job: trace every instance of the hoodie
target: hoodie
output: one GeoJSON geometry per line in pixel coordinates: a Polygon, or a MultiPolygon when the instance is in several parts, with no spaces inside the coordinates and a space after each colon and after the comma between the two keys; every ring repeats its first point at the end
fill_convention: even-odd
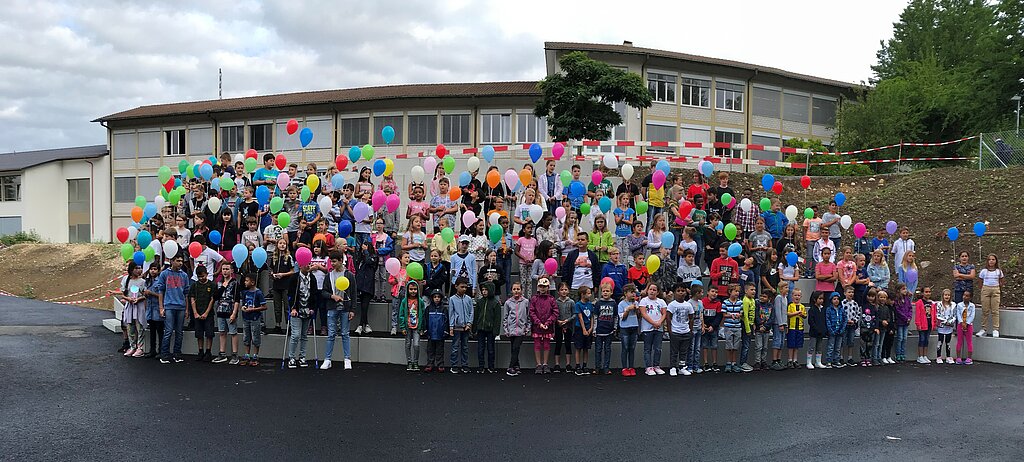
{"type": "Polygon", "coordinates": [[[472,324],[474,320],[474,312],[473,299],[468,295],[458,295],[457,293],[449,298],[448,314],[449,326],[452,330],[462,331],[467,324],[472,324]]]}
{"type": "Polygon", "coordinates": [[[893,308],[896,324],[898,326],[909,326],[913,315],[913,308],[911,302],[910,297],[902,297],[893,301],[893,308]]]}
{"type": "Polygon", "coordinates": [[[825,321],[828,334],[832,336],[840,335],[846,332],[847,317],[846,312],[841,304],[832,304],[833,299],[840,299],[838,292],[833,292],[829,298],[829,305],[825,311],[825,321]]]}
{"type": "Polygon", "coordinates": [[[556,301],[558,308],[558,321],[571,321],[563,325],[565,329],[571,330],[574,324],[573,320],[574,316],[573,312],[575,303],[572,299],[567,297],[566,299],[558,298],[556,301]]]}
{"type": "Polygon", "coordinates": [[[425,286],[423,292],[428,294],[435,289],[439,289],[445,294],[449,279],[450,264],[444,260],[440,260],[437,265],[433,265],[429,259],[423,265],[425,273],[425,286]]]}
{"type": "Polygon", "coordinates": [[[613,297],[620,298],[622,294],[622,289],[626,283],[627,277],[627,270],[624,264],[615,264],[609,261],[603,265],[602,270],[601,279],[610,278],[613,282],[613,297]]]}
{"type": "Polygon", "coordinates": [[[400,330],[418,330],[422,329],[422,321],[423,311],[426,306],[426,300],[419,291],[419,283],[414,280],[410,280],[406,286],[405,296],[400,304],[399,311],[399,326],[400,330]],[[417,296],[410,303],[409,290],[414,286],[417,290],[417,296]]]}
{"type": "Polygon", "coordinates": [[[555,324],[559,317],[559,310],[555,297],[550,294],[543,294],[537,293],[530,298],[529,305],[530,320],[532,325],[531,331],[535,334],[540,335],[553,335],[555,324]],[[545,329],[539,328],[541,324],[545,324],[549,327],[545,329]]]}
{"type": "Polygon", "coordinates": [[[481,292],[485,289],[488,291],[488,296],[477,299],[473,314],[472,329],[474,334],[480,331],[488,332],[492,335],[496,334],[500,332],[501,322],[501,305],[496,296],[494,284],[486,282],[481,285],[481,292]]]}
{"type": "Polygon", "coordinates": [[[938,325],[935,301],[919,299],[915,304],[914,308],[915,314],[914,318],[916,323],[916,326],[919,331],[928,331],[935,330],[938,325]]]}
{"type": "Polygon", "coordinates": [[[422,331],[430,341],[443,341],[447,335],[449,326],[448,319],[448,311],[443,302],[435,303],[431,298],[426,307],[426,311],[423,317],[423,321],[420,325],[422,331]]]}
{"type": "Polygon", "coordinates": [[[892,308],[886,304],[879,304],[875,306],[875,318],[876,328],[880,329],[881,332],[895,332],[895,328],[892,308]],[[883,326],[883,322],[888,322],[888,326],[883,326]]]}
{"type": "Polygon", "coordinates": [[[156,279],[154,292],[158,293],[163,295],[163,305],[165,310],[185,310],[186,295],[189,291],[191,280],[188,274],[181,270],[174,270],[167,268],[162,271],[156,279]]]}
{"type": "Polygon", "coordinates": [[[807,315],[808,335],[813,338],[826,338],[828,332],[826,324],[825,309],[822,307],[813,305],[807,309],[807,315]]]}
{"type": "Polygon", "coordinates": [[[507,336],[512,337],[529,336],[531,331],[530,322],[530,315],[529,300],[524,297],[520,296],[518,298],[514,297],[510,297],[505,301],[502,312],[502,332],[507,336]]]}

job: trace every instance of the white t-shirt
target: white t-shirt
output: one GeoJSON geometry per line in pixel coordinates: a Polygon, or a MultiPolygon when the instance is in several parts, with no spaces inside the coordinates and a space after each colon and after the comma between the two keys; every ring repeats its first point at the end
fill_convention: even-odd
{"type": "MultiPolygon", "coordinates": [[[[661,320],[661,310],[667,308],[666,302],[659,298],[653,300],[648,297],[645,297],[639,301],[638,305],[645,310],[649,318],[655,321],[661,320]]],[[[646,332],[654,330],[654,326],[641,316],[640,322],[641,332],[646,332]]]]}
{"type": "Polygon", "coordinates": [[[990,270],[986,268],[980,271],[978,275],[983,281],[983,286],[990,287],[999,287],[999,281],[1003,276],[1003,272],[1000,270],[1002,269],[990,270]]]}
{"type": "Polygon", "coordinates": [[[915,242],[911,239],[904,240],[902,239],[897,239],[892,245],[892,249],[895,259],[895,266],[899,266],[902,264],[904,255],[908,251],[915,251],[915,242]]]}
{"type": "Polygon", "coordinates": [[[196,274],[196,269],[201,265],[205,266],[207,270],[207,279],[212,281],[217,271],[215,264],[225,260],[222,255],[208,247],[206,247],[198,257],[194,261],[192,280],[198,280],[196,274]]]}
{"type": "Polygon", "coordinates": [[[671,317],[671,332],[677,334],[686,334],[690,332],[689,319],[695,312],[693,307],[689,301],[684,302],[680,302],[673,300],[668,306],[668,311],[671,317]]]}

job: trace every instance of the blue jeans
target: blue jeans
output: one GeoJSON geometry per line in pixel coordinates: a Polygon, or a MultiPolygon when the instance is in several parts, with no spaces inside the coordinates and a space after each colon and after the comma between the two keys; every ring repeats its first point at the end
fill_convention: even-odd
{"type": "Polygon", "coordinates": [[[185,313],[185,309],[170,309],[165,307],[164,333],[161,344],[161,356],[166,359],[170,359],[172,357],[170,349],[170,341],[172,334],[175,338],[173,352],[174,357],[180,356],[182,347],[183,331],[185,313]]]}
{"type": "Polygon", "coordinates": [[[647,212],[646,225],[645,229],[650,229],[652,224],[655,217],[662,212],[663,208],[659,207],[650,206],[647,212]]]}
{"type": "Polygon", "coordinates": [[[656,367],[660,365],[663,333],[661,330],[653,330],[649,331],[643,332],[644,350],[643,355],[645,367],[656,367]]]}
{"type": "Polygon", "coordinates": [[[882,353],[884,338],[886,334],[886,330],[883,328],[879,329],[880,333],[874,340],[872,351],[872,355],[871,359],[874,361],[880,361],[882,357],[882,353]]]}
{"type": "Polygon", "coordinates": [[[610,368],[610,361],[612,341],[612,335],[602,335],[596,336],[596,340],[595,367],[599,370],[610,368]]]}
{"type": "Polygon", "coordinates": [[[635,354],[635,347],[637,342],[638,332],[638,327],[626,327],[620,329],[621,351],[620,360],[622,368],[632,368],[633,366],[635,354]]]}
{"type": "Polygon", "coordinates": [[[908,330],[909,326],[899,326],[899,325],[895,328],[897,329],[895,341],[895,352],[898,357],[902,357],[905,356],[906,350],[906,343],[908,334],[908,330]]]}
{"type": "Polygon", "coordinates": [[[391,309],[390,316],[390,327],[397,330],[398,326],[399,318],[399,314],[401,301],[405,298],[405,287],[401,287],[398,292],[397,296],[393,297],[390,308],[391,309]]]}
{"type": "Polygon", "coordinates": [[[493,369],[495,366],[495,333],[490,331],[478,330],[477,333],[477,347],[478,367],[483,368],[485,367],[484,357],[486,349],[487,358],[486,367],[493,369]]]}
{"type": "Polygon", "coordinates": [[[307,331],[310,325],[311,318],[302,318],[295,316],[290,318],[290,332],[288,350],[287,355],[289,359],[305,358],[307,339],[307,331]],[[295,349],[299,349],[299,353],[296,358],[295,349]]]}
{"type": "Polygon", "coordinates": [[[500,257],[500,256],[495,259],[502,267],[504,284],[502,288],[496,288],[496,292],[500,294],[506,295],[510,294],[512,261],[511,256],[507,257],[500,257]]]}
{"type": "Polygon", "coordinates": [[[349,312],[335,309],[327,311],[327,321],[328,335],[326,343],[326,347],[325,360],[331,360],[336,336],[340,335],[342,340],[343,353],[345,359],[350,359],[350,351],[349,312]]]}
{"type": "Polygon", "coordinates": [[[457,330],[453,332],[450,359],[451,367],[468,367],[468,347],[469,331],[461,331],[457,330]]]}
{"type": "MultiPolygon", "coordinates": [[[[683,230],[682,228],[669,228],[674,237],[674,240],[670,255],[673,260],[678,260],[680,243],[682,242],[681,238],[683,230]]],[[[695,263],[699,264],[699,260],[695,259],[695,263]]],[[[701,250],[700,244],[698,244],[698,250],[701,250]]]]}
{"type": "Polygon", "coordinates": [[[741,335],[741,344],[739,360],[738,364],[743,364],[747,363],[750,347],[751,339],[751,335],[744,332],[741,335]]]}
{"type": "MultiPolygon", "coordinates": [[[[696,243],[697,249],[695,253],[695,258],[694,260],[698,267],[703,260],[704,251],[703,232],[698,231],[694,237],[694,242],[696,243]]],[[[673,255],[677,253],[674,248],[673,255]]],[[[678,244],[676,244],[676,249],[678,248],[678,244]]],[[[677,240],[676,243],[681,242],[677,240]]],[[[694,336],[697,337],[699,334],[694,336]]]]}
{"type": "Polygon", "coordinates": [[[841,361],[842,357],[841,349],[843,342],[844,334],[829,334],[828,343],[826,351],[826,364],[833,364],[841,361]]]}
{"type": "Polygon", "coordinates": [[[701,352],[703,335],[697,332],[693,337],[690,349],[686,356],[686,360],[687,368],[692,371],[696,370],[701,365],[701,352]]]}

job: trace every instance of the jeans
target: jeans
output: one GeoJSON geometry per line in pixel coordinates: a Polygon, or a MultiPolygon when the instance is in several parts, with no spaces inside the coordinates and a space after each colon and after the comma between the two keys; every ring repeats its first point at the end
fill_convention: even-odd
{"type": "Polygon", "coordinates": [[[261,344],[262,324],[262,316],[254,320],[243,320],[243,345],[255,347],[257,354],[261,344]]]}
{"type": "Polygon", "coordinates": [[[596,336],[595,367],[599,370],[605,369],[605,370],[610,368],[610,361],[612,341],[612,335],[602,335],[596,336]]]}
{"type": "Polygon", "coordinates": [[[444,363],[443,361],[444,341],[443,339],[439,340],[428,340],[427,351],[427,367],[442,367],[444,363]]]}
{"type": "MultiPolygon", "coordinates": [[[[670,232],[674,235],[674,240],[670,255],[673,260],[678,261],[679,251],[683,229],[684,228],[670,228],[670,232]]],[[[698,243],[698,252],[702,251],[702,245],[698,243]]],[[[699,265],[700,260],[697,259],[695,254],[695,263],[699,265]]]]}
{"type": "MultiPolygon", "coordinates": [[[[699,266],[702,261],[704,252],[703,232],[698,231],[694,238],[697,248],[694,261],[699,266]]],[[[676,251],[675,249],[678,249],[678,244],[679,240],[677,240],[673,253],[674,258],[676,251]]],[[[695,335],[695,337],[699,337],[699,335],[695,335]]]]}
{"type": "Polygon", "coordinates": [[[751,338],[751,334],[743,332],[741,336],[741,345],[739,359],[738,364],[743,364],[747,363],[750,348],[751,338]]]}
{"type": "Polygon", "coordinates": [[[419,344],[420,338],[419,331],[415,329],[410,329],[406,331],[405,338],[405,347],[407,362],[418,364],[419,362],[419,344]]]}
{"type": "Polygon", "coordinates": [[[290,332],[287,357],[290,359],[297,359],[295,352],[297,346],[299,351],[298,358],[304,359],[306,354],[307,332],[311,322],[311,318],[303,318],[296,316],[290,318],[290,332]]]}
{"type": "Polygon", "coordinates": [[[662,213],[663,207],[649,206],[648,210],[646,214],[646,225],[645,229],[650,229],[655,217],[662,213]]]}
{"type": "Polygon", "coordinates": [[[162,343],[165,321],[163,320],[151,320],[148,321],[150,344],[149,353],[155,355],[160,353],[158,342],[162,343]]]}
{"type": "Polygon", "coordinates": [[[274,315],[276,323],[276,327],[280,328],[284,325],[282,320],[286,318],[285,314],[288,309],[288,289],[273,289],[271,293],[273,304],[274,315]]]}
{"type": "Polygon", "coordinates": [[[638,327],[625,327],[620,329],[620,337],[621,343],[620,362],[622,368],[632,368],[633,366],[635,355],[635,348],[637,341],[638,331],[638,327]]]}
{"type": "Polygon", "coordinates": [[[391,312],[390,313],[390,328],[398,330],[399,314],[400,306],[401,302],[405,297],[405,287],[399,289],[397,296],[394,297],[390,305],[391,312]]]}
{"type": "Polygon", "coordinates": [[[503,270],[503,275],[504,287],[496,287],[496,292],[497,292],[506,296],[510,293],[510,289],[512,282],[511,277],[512,261],[510,252],[510,256],[504,257],[498,256],[496,260],[503,270]]]}
{"type": "Polygon", "coordinates": [[[901,358],[905,356],[906,344],[909,326],[902,326],[898,325],[896,328],[895,349],[896,356],[901,358]]]}
{"type": "Polygon", "coordinates": [[[514,336],[510,338],[510,343],[511,351],[509,368],[520,368],[520,352],[522,344],[526,336],[514,336]]]}
{"type": "Polygon", "coordinates": [[[453,332],[450,358],[451,367],[468,367],[468,347],[469,331],[463,330],[456,330],[453,332]]]}
{"type": "Polygon", "coordinates": [[[882,357],[882,353],[883,345],[885,341],[886,333],[885,329],[879,329],[879,335],[874,338],[871,360],[876,361],[880,361],[882,357]]]}
{"type": "Polygon", "coordinates": [[[484,359],[485,349],[487,354],[487,358],[486,367],[493,369],[495,361],[495,344],[494,333],[490,331],[478,330],[477,333],[477,349],[478,367],[482,368],[485,367],[484,359]]]}
{"type": "Polygon", "coordinates": [[[805,270],[805,275],[814,275],[814,268],[816,262],[814,258],[814,246],[816,241],[805,241],[806,246],[805,265],[804,272],[805,270]]]}
{"type": "Polygon", "coordinates": [[[172,335],[175,336],[173,348],[173,356],[176,357],[181,355],[185,309],[165,309],[164,332],[160,351],[162,358],[169,359],[172,357],[170,347],[170,340],[172,335]]]}
{"type": "Polygon", "coordinates": [[[343,354],[345,359],[350,359],[350,351],[349,312],[335,309],[327,311],[327,320],[328,336],[326,342],[326,347],[325,360],[332,360],[334,344],[336,337],[340,334],[342,341],[343,354]]]}
{"type": "Polygon", "coordinates": [[[679,334],[671,331],[669,335],[670,349],[670,364],[672,367],[685,368],[687,364],[686,359],[692,348],[692,333],[679,334]]]}
{"type": "Polygon", "coordinates": [[[660,365],[663,332],[660,330],[653,330],[643,332],[644,349],[643,356],[645,367],[656,367],[660,365]]]}
{"type": "Polygon", "coordinates": [[[842,358],[842,354],[841,350],[843,342],[843,334],[829,334],[828,343],[826,353],[826,364],[831,364],[840,362],[842,358]]]}
{"type": "Polygon", "coordinates": [[[755,347],[754,360],[754,364],[767,364],[767,352],[770,342],[769,338],[770,336],[769,332],[756,332],[753,334],[755,347]]]}
{"type": "Polygon", "coordinates": [[[701,352],[703,336],[700,334],[695,334],[692,339],[690,351],[687,353],[686,360],[689,369],[692,371],[697,369],[701,363],[701,352]]]}

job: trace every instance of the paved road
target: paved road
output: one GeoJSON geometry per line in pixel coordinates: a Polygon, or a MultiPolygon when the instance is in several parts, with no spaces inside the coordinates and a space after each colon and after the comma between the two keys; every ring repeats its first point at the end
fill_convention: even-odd
{"type": "Polygon", "coordinates": [[[120,339],[99,326],[102,312],[0,297],[0,447],[5,460],[140,458],[146,460],[323,459],[374,456],[424,460],[671,460],[916,459],[1020,460],[1024,438],[1023,368],[983,364],[968,367],[903,365],[880,368],[708,375],[685,378],[532,376],[511,379],[503,375],[467,376],[407,374],[401,366],[357,365],[355,371],[280,370],[277,364],[258,369],[193,363],[162,365],[153,360],[127,359],[114,352],[120,339]]]}

